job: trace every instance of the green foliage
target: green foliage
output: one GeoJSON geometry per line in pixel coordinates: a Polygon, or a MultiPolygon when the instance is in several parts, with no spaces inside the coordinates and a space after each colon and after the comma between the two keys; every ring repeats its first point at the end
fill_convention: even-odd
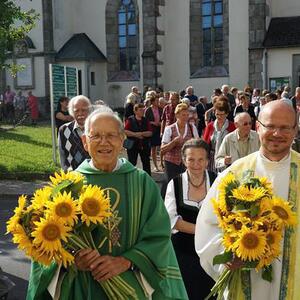
{"type": "Polygon", "coordinates": [[[35,178],[43,177],[47,178],[47,175],[59,170],[59,167],[54,164],[52,160],[52,150],[51,127],[47,125],[48,126],[38,126],[36,127],[24,126],[9,130],[0,130],[0,178],[3,179],[9,178],[26,179],[30,179],[34,176],[30,174],[35,174],[35,178]]]}
{"type": "Polygon", "coordinates": [[[28,11],[22,11],[20,7],[16,5],[13,1],[9,0],[1,0],[0,3],[0,68],[9,68],[14,75],[19,68],[14,64],[5,64],[7,50],[12,49],[13,44],[17,41],[23,39],[28,32],[35,26],[35,24],[39,17],[39,15],[32,9],[28,11]]]}
{"type": "Polygon", "coordinates": [[[232,261],[233,257],[233,253],[230,251],[226,252],[225,250],[222,254],[218,255],[216,255],[213,259],[213,265],[220,264],[224,264],[232,261]]]}
{"type": "Polygon", "coordinates": [[[272,265],[270,265],[268,266],[263,268],[262,274],[262,278],[267,281],[270,282],[272,282],[273,278],[273,272],[272,265]]]}

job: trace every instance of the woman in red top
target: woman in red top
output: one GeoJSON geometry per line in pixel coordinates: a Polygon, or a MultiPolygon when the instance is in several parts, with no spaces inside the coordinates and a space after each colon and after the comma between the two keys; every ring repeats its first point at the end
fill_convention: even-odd
{"type": "Polygon", "coordinates": [[[39,115],[38,106],[38,99],[37,97],[33,95],[31,91],[29,91],[28,94],[28,106],[30,110],[31,119],[32,125],[36,125],[37,120],[39,115]]]}
{"type": "Polygon", "coordinates": [[[209,165],[208,169],[211,171],[216,171],[215,164],[215,157],[222,142],[225,136],[229,133],[235,130],[235,126],[234,123],[228,120],[227,117],[230,111],[229,103],[226,97],[220,95],[214,105],[214,109],[216,120],[209,123],[206,127],[204,132],[203,139],[209,144],[210,148],[210,154],[209,165]]]}

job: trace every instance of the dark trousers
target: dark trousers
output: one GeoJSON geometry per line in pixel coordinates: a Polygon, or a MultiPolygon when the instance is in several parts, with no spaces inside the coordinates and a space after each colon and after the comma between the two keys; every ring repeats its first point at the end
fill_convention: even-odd
{"type": "Polygon", "coordinates": [[[164,167],[165,172],[165,176],[164,181],[161,188],[161,195],[163,199],[164,199],[167,187],[169,181],[178,175],[184,172],[185,170],[185,168],[183,164],[178,165],[165,160],[165,169],[164,167]]]}
{"type": "Polygon", "coordinates": [[[151,147],[144,148],[140,148],[134,147],[131,149],[127,149],[127,153],[129,162],[136,166],[138,156],[139,154],[142,162],[143,170],[149,174],[151,176],[150,156],[151,147]]]}

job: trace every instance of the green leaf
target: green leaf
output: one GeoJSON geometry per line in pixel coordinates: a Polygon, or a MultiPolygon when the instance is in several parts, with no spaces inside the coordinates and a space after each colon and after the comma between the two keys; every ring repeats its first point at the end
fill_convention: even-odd
{"type": "Polygon", "coordinates": [[[224,264],[229,262],[232,261],[233,257],[233,255],[231,251],[227,252],[226,251],[219,255],[216,255],[213,260],[213,265],[220,264],[224,264]]]}
{"type": "Polygon", "coordinates": [[[251,205],[250,210],[250,216],[253,217],[257,216],[260,210],[260,207],[256,205],[251,205]]]}
{"type": "Polygon", "coordinates": [[[268,266],[263,268],[262,274],[262,278],[267,281],[270,282],[272,282],[273,278],[273,270],[272,265],[270,265],[268,266]]]}
{"type": "Polygon", "coordinates": [[[243,269],[251,269],[255,268],[258,264],[259,261],[247,261],[246,263],[245,261],[245,265],[244,263],[243,269]]]}
{"type": "Polygon", "coordinates": [[[59,192],[61,193],[73,184],[73,182],[69,180],[63,180],[63,181],[53,188],[51,195],[53,197],[55,197],[59,192]]]}

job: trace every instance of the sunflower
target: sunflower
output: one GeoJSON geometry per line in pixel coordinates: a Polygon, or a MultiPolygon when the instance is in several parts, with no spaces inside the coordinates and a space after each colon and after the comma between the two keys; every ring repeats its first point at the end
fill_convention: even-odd
{"type": "Polygon", "coordinates": [[[297,224],[297,218],[296,213],[292,211],[292,207],[290,206],[288,202],[279,197],[273,197],[272,206],[272,210],[283,223],[284,224],[288,226],[295,225],[297,224]]]}
{"type": "Polygon", "coordinates": [[[27,204],[27,196],[25,195],[21,195],[20,197],[19,195],[18,202],[18,207],[15,208],[14,212],[16,215],[20,215],[26,208],[27,204]]]}
{"type": "Polygon", "coordinates": [[[238,187],[232,191],[232,197],[236,199],[241,201],[254,202],[260,199],[265,196],[266,192],[266,191],[264,188],[260,187],[250,187],[243,185],[238,187]]]}
{"type": "Polygon", "coordinates": [[[224,227],[227,232],[229,232],[233,233],[239,231],[244,226],[246,226],[251,223],[251,220],[247,217],[246,217],[241,213],[233,213],[225,217],[224,218],[224,227]]]}
{"type": "Polygon", "coordinates": [[[33,196],[31,201],[31,205],[29,208],[29,209],[42,210],[43,208],[50,199],[52,188],[49,186],[44,187],[44,188],[36,190],[33,196]]]}
{"type": "Polygon", "coordinates": [[[66,174],[62,169],[60,173],[55,172],[54,177],[50,175],[50,179],[52,183],[52,186],[56,186],[58,185],[65,180],[69,180],[70,181],[74,183],[72,184],[76,184],[80,182],[84,179],[83,175],[79,173],[74,171],[70,172],[66,172],[66,174]]]}
{"type": "Polygon", "coordinates": [[[267,194],[270,195],[274,194],[273,193],[272,185],[270,181],[265,177],[256,177],[259,179],[260,183],[261,184],[263,188],[267,190],[267,194]]]}
{"type": "Polygon", "coordinates": [[[74,256],[64,249],[62,248],[58,253],[57,251],[54,255],[54,259],[55,257],[56,262],[61,263],[66,268],[74,263],[74,256]]]}
{"type": "Polygon", "coordinates": [[[37,262],[46,266],[49,266],[53,260],[53,255],[48,253],[42,252],[41,253],[41,249],[39,247],[33,246],[31,250],[31,253],[29,254],[28,255],[32,257],[33,260],[37,262]]]}
{"type": "Polygon", "coordinates": [[[264,255],[267,242],[265,233],[254,228],[249,229],[245,226],[243,226],[238,235],[237,239],[233,245],[233,249],[235,249],[236,255],[245,261],[247,260],[251,261],[253,260],[257,260],[264,255]]]}
{"type": "Polygon", "coordinates": [[[56,218],[60,218],[65,224],[72,226],[77,222],[78,218],[76,214],[78,213],[77,202],[72,197],[71,192],[67,193],[68,192],[63,192],[63,194],[59,193],[57,194],[53,200],[53,201],[49,202],[48,205],[49,210],[47,211],[47,215],[52,216],[56,218]]]}
{"type": "Polygon", "coordinates": [[[238,182],[235,177],[233,173],[232,172],[228,172],[221,180],[218,186],[219,192],[219,197],[224,197],[225,200],[226,198],[226,189],[231,185],[237,185],[238,183],[238,182]]]}
{"type": "Polygon", "coordinates": [[[255,266],[256,271],[260,271],[259,270],[272,264],[275,258],[269,250],[266,250],[265,254],[260,258],[256,267],[255,266]]]}
{"type": "Polygon", "coordinates": [[[17,229],[13,235],[12,241],[14,242],[12,243],[18,244],[18,248],[24,250],[26,251],[24,252],[30,251],[32,247],[32,242],[30,238],[26,233],[24,229],[20,224],[17,228],[17,229]]]}
{"type": "Polygon", "coordinates": [[[70,227],[64,225],[62,221],[52,217],[47,218],[41,218],[40,221],[35,222],[36,227],[32,234],[33,238],[34,236],[33,244],[40,248],[42,252],[50,253],[52,254],[56,251],[61,249],[62,247],[61,241],[67,241],[68,233],[71,229],[70,227]]]}
{"type": "Polygon", "coordinates": [[[103,223],[104,219],[111,215],[110,208],[110,203],[109,198],[105,196],[105,192],[96,186],[89,185],[86,188],[85,192],[80,194],[79,203],[79,208],[82,222],[85,222],[88,227],[91,222],[96,224],[97,223],[103,223]]]}
{"type": "Polygon", "coordinates": [[[225,233],[223,236],[222,242],[226,250],[227,251],[231,251],[233,248],[234,243],[236,240],[235,235],[227,234],[225,233]]]}
{"type": "Polygon", "coordinates": [[[277,257],[280,253],[281,252],[281,248],[282,232],[280,231],[269,230],[266,234],[267,247],[273,257],[277,257]]]}

